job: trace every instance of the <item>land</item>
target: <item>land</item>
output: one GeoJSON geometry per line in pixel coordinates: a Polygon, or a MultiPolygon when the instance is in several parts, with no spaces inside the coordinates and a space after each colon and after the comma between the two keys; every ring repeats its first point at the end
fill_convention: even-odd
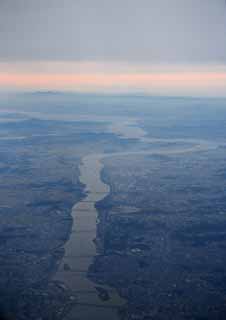
{"type": "Polygon", "coordinates": [[[213,151],[197,152],[178,155],[135,155],[105,159],[105,165],[102,175],[103,180],[111,186],[111,192],[108,197],[98,203],[100,218],[98,233],[99,255],[90,269],[90,277],[100,284],[105,283],[116,288],[122,297],[126,299],[127,305],[122,311],[122,319],[224,319],[226,310],[226,288],[224,279],[226,279],[225,257],[226,239],[226,202],[225,179],[226,166],[225,161],[225,148],[220,147],[213,151]]]}

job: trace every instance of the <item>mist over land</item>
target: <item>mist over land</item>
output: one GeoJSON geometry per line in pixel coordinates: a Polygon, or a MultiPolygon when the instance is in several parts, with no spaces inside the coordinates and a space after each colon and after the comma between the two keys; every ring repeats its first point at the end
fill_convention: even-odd
{"type": "Polygon", "coordinates": [[[1,183],[0,201],[1,237],[0,312],[5,319],[106,319],[170,319],[224,319],[225,311],[224,293],[225,263],[225,176],[226,100],[222,98],[211,98],[162,97],[142,95],[115,95],[81,94],[37,91],[28,93],[11,94],[1,99],[0,114],[0,161],[1,183]]]}

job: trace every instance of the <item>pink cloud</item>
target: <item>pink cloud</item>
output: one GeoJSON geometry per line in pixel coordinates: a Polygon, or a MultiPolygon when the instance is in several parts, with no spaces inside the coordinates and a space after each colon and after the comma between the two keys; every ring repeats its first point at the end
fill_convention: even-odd
{"type": "Polygon", "coordinates": [[[24,70],[20,68],[3,68],[2,73],[0,70],[0,88],[6,88],[29,89],[51,89],[64,90],[87,91],[131,91],[135,90],[156,93],[165,92],[169,93],[192,92],[199,93],[206,92],[225,93],[226,83],[226,71],[223,69],[210,69],[194,68],[191,71],[188,67],[184,68],[166,68],[162,67],[142,68],[116,66],[116,68],[107,66],[98,67],[96,64],[88,64],[82,65],[77,64],[70,69],[68,65],[66,67],[58,64],[58,68],[54,68],[47,65],[39,71],[35,68],[24,68],[24,70]]]}

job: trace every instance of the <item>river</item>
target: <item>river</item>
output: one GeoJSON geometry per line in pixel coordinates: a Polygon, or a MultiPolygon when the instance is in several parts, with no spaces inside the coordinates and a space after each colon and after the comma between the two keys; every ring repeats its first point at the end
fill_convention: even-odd
{"type": "MultiPolygon", "coordinates": [[[[74,306],[66,317],[67,320],[73,320],[77,319],[82,320],[98,320],[102,319],[115,320],[119,320],[118,310],[125,302],[117,293],[115,289],[104,285],[98,285],[87,278],[87,273],[94,259],[98,254],[94,239],[96,238],[98,213],[95,207],[95,203],[106,197],[109,192],[109,186],[104,183],[101,179],[101,171],[103,167],[103,158],[107,157],[137,154],[170,154],[199,151],[213,148],[213,145],[208,142],[196,141],[196,144],[182,147],[170,147],[163,150],[159,150],[130,152],[122,152],[110,154],[92,154],[85,156],[82,160],[80,167],[80,180],[86,187],[86,197],[75,205],[72,210],[73,225],[70,237],[65,246],[65,254],[56,274],[54,280],[64,283],[66,287],[70,288],[77,298],[74,306]],[[108,299],[104,299],[100,292],[107,292],[108,299]]],[[[127,121],[122,123],[112,123],[108,129],[124,138],[134,138],[138,139],[142,142],[152,142],[154,139],[147,138],[145,132],[137,126],[135,129],[135,123],[127,121]]],[[[154,142],[158,141],[177,142],[178,140],[155,139],[154,142]]]]}
{"type": "Polygon", "coordinates": [[[67,317],[67,319],[91,320],[98,320],[102,319],[117,320],[118,316],[117,308],[125,303],[118,295],[115,289],[102,285],[100,286],[88,279],[87,274],[89,267],[92,263],[95,256],[98,254],[94,240],[96,236],[98,213],[94,204],[104,198],[109,192],[109,186],[102,182],[100,175],[103,165],[101,161],[101,155],[89,155],[84,157],[80,166],[80,180],[86,187],[87,196],[75,205],[72,210],[73,224],[71,234],[69,240],[65,246],[65,255],[56,275],[55,279],[65,284],[77,297],[76,304],[67,317]],[[100,289],[107,293],[109,299],[105,300],[100,293],[100,289]]]}

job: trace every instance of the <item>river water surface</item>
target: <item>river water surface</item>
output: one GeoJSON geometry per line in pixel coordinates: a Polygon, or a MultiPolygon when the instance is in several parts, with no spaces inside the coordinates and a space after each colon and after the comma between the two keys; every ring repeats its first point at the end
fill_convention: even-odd
{"type": "Polygon", "coordinates": [[[117,309],[124,304],[124,301],[120,298],[115,290],[106,286],[99,286],[87,278],[87,273],[89,268],[92,263],[94,258],[97,254],[96,246],[93,240],[96,238],[96,230],[98,214],[94,204],[104,198],[109,192],[109,186],[102,182],[100,175],[103,165],[101,161],[101,155],[90,155],[83,158],[80,168],[80,180],[86,187],[87,196],[73,207],[72,212],[73,222],[72,231],[69,240],[65,246],[65,255],[57,273],[54,279],[63,283],[75,293],[77,297],[76,304],[66,319],[92,320],[99,320],[103,319],[118,320],[118,314],[117,309]],[[109,299],[103,299],[100,293],[100,288],[107,293],[109,299]]]}

